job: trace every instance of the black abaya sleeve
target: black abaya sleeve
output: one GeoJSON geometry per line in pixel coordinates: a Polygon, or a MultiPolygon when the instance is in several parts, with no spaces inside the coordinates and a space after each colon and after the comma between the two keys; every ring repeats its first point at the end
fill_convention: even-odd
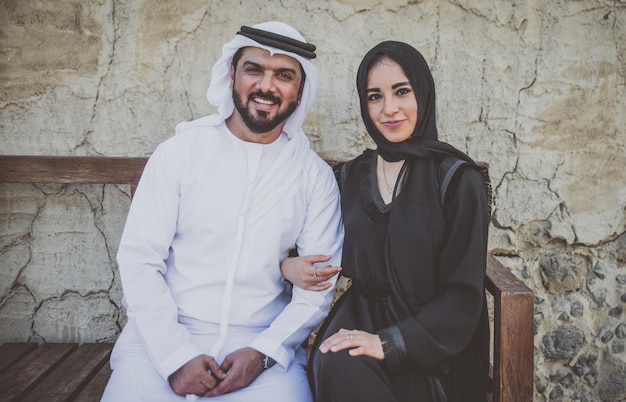
{"type": "MultiPolygon", "coordinates": [[[[458,172],[448,191],[445,206],[445,216],[448,227],[442,250],[438,254],[440,258],[436,274],[438,292],[435,298],[423,305],[417,313],[402,320],[396,324],[402,336],[406,350],[405,358],[397,357],[395,361],[406,360],[412,367],[429,368],[445,361],[464,350],[472,338],[480,318],[485,302],[483,284],[485,274],[488,233],[488,208],[486,195],[481,174],[474,169],[464,168],[458,172]]],[[[404,348],[395,346],[393,334],[396,330],[389,328],[378,332],[382,341],[397,353],[404,348]]]]}

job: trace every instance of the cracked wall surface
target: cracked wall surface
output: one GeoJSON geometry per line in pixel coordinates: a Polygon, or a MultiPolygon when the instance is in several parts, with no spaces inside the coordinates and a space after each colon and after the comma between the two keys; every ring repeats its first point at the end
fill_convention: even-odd
{"type": "Polygon", "coordinates": [[[125,321],[125,314],[121,305],[121,290],[115,257],[130,199],[129,193],[115,186],[93,185],[52,185],[0,184],[0,198],[2,230],[0,237],[0,318],[2,323],[1,340],[61,341],[88,342],[114,341],[125,321]]]}
{"type": "MultiPolygon", "coordinates": [[[[240,26],[268,20],[281,20],[296,26],[318,49],[315,62],[320,72],[319,95],[304,127],[314,149],[327,159],[349,159],[372,145],[360,120],[354,77],[362,55],[375,44],[388,39],[406,41],[420,50],[431,66],[437,87],[437,112],[440,137],[488,164],[496,198],[488,248],[535,292],[535,401],[621,401],[626,399],[626,317],[626,86],[626,0],[531,1],[449,0],[317,0],[213,1],[111,0],[42,2],[2,0],[0,10],[0,154],[149,156],[160,142],[172,135],[176,124],[214,112],[205,99],[212,65],[240,26]]],[[[113,341],[126,321],[115,257],[130,199],[124,186],[81,186],[0,184],[0,341],[113,341]]]]}

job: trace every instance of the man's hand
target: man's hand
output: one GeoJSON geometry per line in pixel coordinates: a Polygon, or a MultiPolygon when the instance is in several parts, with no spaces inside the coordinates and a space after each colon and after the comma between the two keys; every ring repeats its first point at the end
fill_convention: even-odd
{"type": "Polygon", "coordinates": [[[198,355],[186,363],[168,377],[169,384],[176,394],[183,396],[188,394],[203,395],[215,387],[222,380],[226,377],[225,373],[217,363],[214,358],[206,355],[198,355]]]}
{"type": "Polygon", "coordinates": [[[221,367],[223,371],[227,373],[226,377],[214,388],[204,394],[205,398],[224,394],[244,388],[254,381],[263,371],[263,361],[264,355],[255,349],[249,347],[245,347],[234,351],[225,357],[221,367]]]}
{"type": "Polygon", "coordinates": [[[310,256],[290,257],[285,258],[281,263],[281,271],[284,277],[296,286],[306,290],[321,291],[329,288],[333,285],[329,283],[319,285],[319,283],[326,281],[341,271],[341,267],[335,267],[329,266],[325,268],[317,268],[312,264],[329,261],[332,256],[316,255],[308,255],[310,256]]]}

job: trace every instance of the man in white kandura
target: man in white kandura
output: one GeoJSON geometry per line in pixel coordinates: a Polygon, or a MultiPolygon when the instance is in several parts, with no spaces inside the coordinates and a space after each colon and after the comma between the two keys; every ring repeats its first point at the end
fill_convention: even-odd
{"type": "Polygon", "coordinates": [[[329,166],[312,151],[301,127],[315,100],[319,73],[311,62],[315,49],[294,28],[276,21],[241,28],[232,41],[223,46],[222,56],[213,67],[208,99],[218,109],[216,114],[178,125],[175,136],[160,144],[149,159],[133,199],[119,249],[118,260],[128,321],[115,345],[111,359],[112,374],[102,401],[171,401],[206,398],[211,401],[312,401],[305,370],[306,358],[301,344],[328,313],[340,264],[343,233],[336,180],[329,166]],[[312,255],[309,274],[319,277],[321,292],[296,289],[281,275],[280,263],[294,247],[300,255],[312,255]]]}

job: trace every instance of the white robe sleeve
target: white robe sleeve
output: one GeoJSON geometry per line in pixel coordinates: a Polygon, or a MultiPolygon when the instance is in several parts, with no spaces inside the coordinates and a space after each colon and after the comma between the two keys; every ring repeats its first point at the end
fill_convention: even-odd
{"type": "Polygon", "coordinates": [[[180,189],[179,177],[181,166],[172,165],[160,146],[153,154],[146,165],[132,203],[122,237],[117,256],[124,294],[124,301],[129,319],[134,321],[142,338],[153,364],[164,379],[192,358],[203,353],[190,342],[190,335],[185,327],[178,323],[178,310],[163,275],[166,271],[165,261],[168,256],[169,248],[176,230],[180,189]]]}
{"type": "MultiPolygon", "coordinates": [[[[314,328],[327,316],[334,296],[337,275],[329,281],[334,285],[325,291],[307,291],[294,286],[291,301],[276,318],[268,329],[259,334],[253,341],[250,346],[272,357],[280,364],[288,368],[294,357],[295,351],[309,335],[314,328]]],[[[324,166],[309,189],[310,197],[302,230],[297,242],[298,251],[300,255],[311,255],[315,254],[332,255],[332,259],[322,265],[340,266],[343,238],[343,227],[341,218],[339,190],[332,170],[324,166]]]]}

